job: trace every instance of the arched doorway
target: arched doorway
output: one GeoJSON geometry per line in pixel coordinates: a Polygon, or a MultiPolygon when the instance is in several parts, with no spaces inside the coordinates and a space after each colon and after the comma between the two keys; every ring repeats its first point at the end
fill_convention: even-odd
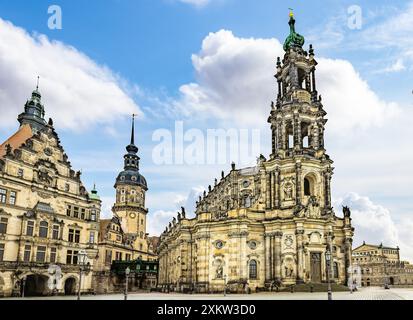
{"type": "Polygon", "coordinates": [[[25,284],[25,288],[24,290],[25,296],[29,297],[40,296],[44,296],[49,295],[50,291],[47,284],[48,284],[48,277],[43,275],[29,275],[26,277],[25,284]]]}
{"type": "Polygon", "coordinates": [[[64,287],[64,292],[66,296],[75,295],[76,293],[76,279],[72,277],[71,277],[67,279],[66,279],[64,287]]]}

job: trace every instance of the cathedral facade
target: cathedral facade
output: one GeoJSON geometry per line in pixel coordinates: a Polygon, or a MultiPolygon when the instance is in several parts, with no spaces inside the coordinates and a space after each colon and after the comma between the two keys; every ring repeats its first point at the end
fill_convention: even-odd
{"type": "Polygon", "coordinates": [[[98,252],[97,242],[98,238],[101,202],[95,189],[88,193],[81,180],[81,172],[74,171],[56,133],[51,119],[47,123],[44,118],[45,112],[40,93],[37,88],[26,104],[23,112],[18,118],[20,125],[19,130],[0,146],[0,296],[6,296],[64,294],[87,293],[92,291],[92,272],[98,252]],[[80,289],[79,284],[80,280],[79,255],[81,251],[85,258],[80,289]]]}
{"type": "Polygon", "coordinates": [[[353,232],[349,210],[345,208],[343,218],[338,217],[333,210],[331,202],[331,181],[333,173],[333,162],[326,152],[324,142],[325,118],[326,114],[316,88],[316,62],[312,45],[308,52],[303,50],[304,38],[296,32],[294,15],[290,15],[290,34],[284,44],[285,56],[277,61],[276,77],[278,84],[278,94],[275,104],[273,101],[269,120],[272,133],[272,153],[268,159],[261,155],[256,167],[239,169],[233,163],[231,172],[227,175],[223,174],[197,201],[196,218],[187,219],[184,209],[169,225],[161,236],[159,251],[159,284],[168,290],[185,291],[194,289],[200,292],[223,291],[225,287],[232,291],[242,291],[246,289],[267,289],[304,283],[324,283],[329,276],[337,284],[347,284],[347,271],[351,264],[351,252],[353,232]],[[326,251],[331,252],[331,261],[327,264],[326,251]]]}

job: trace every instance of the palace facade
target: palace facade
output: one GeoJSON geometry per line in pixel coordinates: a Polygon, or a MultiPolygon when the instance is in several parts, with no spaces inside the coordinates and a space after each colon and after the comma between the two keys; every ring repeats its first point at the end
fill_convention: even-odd
{"type": "Polygon", "coordinates": [[[406,261],[401,261],[400,256],[400,249],[397,247],[387,247],[382,244],[376,245],[366,244],[365,241],[362,245],[354,249],[352,254],[353,266],[359,268],[361,275],[361,286],[383,286],[387,285],[392,286],[413,286],[413,265],[406,261]]]}
{"type": "Polygon", "coordinates": [[[87,271],[82,274],[81,293],[92,292],[92,271],[98,252],[99,221],[101,206],[101,202],[95,189],[89,193],[81,182],[81,173],[74,171],[56,133],[51,118],[47,123],[44,118],[45,110],[41,100],[41,95],[37,88],[25,105],[23,113],[17,117],[21,128],[0,146],[0,296],[24,295],[72,294],[76,293],[79,282],[78,252],[85,251],[87,255],[87,271]]]}
{"type": "Polygon", "coordinates": [[[222,175],[197,202],[196,217],[190,220],[183,209],[162,234],[158,252],[160,265],[159,284],[167,290],[185,291],[195,289],[199,292],[223,291],[225,287],[234,292],[241,292],[247,289],[269,289],[275,286],[285,286],[303,283],[325,283],[329,274],[337,284],[347,284],[347,270],[351,263],[353,229],[351,223],[350,210],[345,207],[343,217],[338,217],[333,210],[331,202],[331,180],[333,173],[333,162],[326,152],[324,141],[326,114],[316,88],[316,62],[312,45],[307,53],[303,48],[304,38],[295,31],[295,20],[292,14],[289,23],[291,32],[284,44],[285,57],[277,60],[276,78],[278,83],[278,94],[276,103],[272,103],[269,121],[272,133],[272,153],[268,159],[261,155],[255,167],[239,169],[233,163],[231,173],[222,175]],[[327,249],[332,253],[331,263],[326,262],[327,249]]]}

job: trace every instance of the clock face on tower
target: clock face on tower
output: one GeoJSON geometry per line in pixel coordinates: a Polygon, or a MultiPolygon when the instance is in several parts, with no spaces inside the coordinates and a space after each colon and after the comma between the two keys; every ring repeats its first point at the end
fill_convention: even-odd
{"type": "Polygon", "coordinates": [[[130,217],[131,219],[135,219],[136,218],[136,214],[134,213],[130,213],[130,217]]]}

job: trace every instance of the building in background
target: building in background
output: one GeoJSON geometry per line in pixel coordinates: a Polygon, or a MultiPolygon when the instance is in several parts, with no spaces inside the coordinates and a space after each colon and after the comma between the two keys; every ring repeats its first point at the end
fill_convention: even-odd
{"type": "Polygon", "coordinates": [[[159,277],[160,285],[169,290],[183,291],[195,289],[200,292],[223,291],[225,287],[234,292],[243,292],[247,289],[269,289],[273,287],[326,282],[328,273],[337,284],[347,285],[347,271],[351,264],[351,255],[353,231],[349,209],[345,207],[343,219],[335,215],[331,202],[331,180],[333,172],[332,161],[326,152],[324,143],[325,119],[326,114],[316,88],[316,62],[312,45],[307,53],[303,50],[304,38],[295,31],[295,20],[292,14],[289,23],[291,32],[284,44],[285,55],[282,61],[278,58],[276,76],[278,83],[277,103],[273,103],[269,120],[272,132],[272,153],[269,159],[260,156],[257,166],[239,170],[233,165],[230,173],[221,175],[197,203],[196,218],[187,219],[184,209],[169,225],[161,236],[159,251],[160,272],[159,277]],[[331,262],[327,264],[327,250],[331,252],[331,262]]]}
{"type": "Polygon", "coordinates": [[[124,170],[119,173],[115,183],[116,195],[116,201],[113,207],[113,218],[106,220],[100,220],[99,252],[95,277],[95,291],[98,293],[122,291],[124,286],[122,267],[114,267],[114,265],[127,266],[129,261],[131,266],[136,271],[136,261],[140,261],[139,266],[143,263],[147,263],[144,267],[150,266],[147,273],[141,269],[137,272],[132,272],[130,279],[130,289],[156,287],[157,271],[157,257],[155,253],[156,237],[149,238],[147,232],[147,218],[148,210],[145,206],[146,193],[148,189],[146,179],[139,173],[139,163],[138,148],[135,144],[134,121],[133,119],[130,144],[126,148],[127,152],[124,157],[124,170]]]}
{"type": "Polygon", "coordinates": [[[41,100],[41,95],[37,88],[27,102],[23,113],[18,116],[21,128],[0,146],[0,296],[24,295],[75,294],[79,284],[79,268],[78,253],[86,251],[87,259],[84,273],[82,279],[81,292],[92,292],[92,271],[98,251],[97,243],[98,239],[101,202],[95,189],[89,194],[81,181],[81,173],[74,171],[54,129],[52,119],[48,123],[44,120],[45,110],[41,100]]]}
{"type": "Polygon", "coordinates": [[[400,249],[397,247],[395,248],[383,246],[383,244],[377,245],[364,244],[354,249],[352,254],[353,266],[358,266],[361,271],[361,284],[363,287],[376,286],[413,286],[413,266],[409,262],[400,260],[400,249]]]}

